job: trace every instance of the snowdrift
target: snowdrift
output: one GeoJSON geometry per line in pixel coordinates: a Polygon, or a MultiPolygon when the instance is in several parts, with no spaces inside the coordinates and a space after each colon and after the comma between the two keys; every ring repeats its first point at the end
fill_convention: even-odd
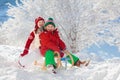
{"type": "Polygon", "coordinates": [[[108,60],[100,62],[95,62],[91,61],[91,63],[88,67],[84,67],[84,66],[79,68],[75,68],[75,67],[65,70],[58,70],[58,73],[56,74],[52,74],[46,71],[41,71],[39,67],[23,68],[18,67],[17,60],[20,53],[21,51],[22,53],[22,49],[14,47],[4,45],[0,45],[0,80],[64,80],[62,79],[67,80],[120,80],[120,60],[119,58],[115,58],[108,60]]]}

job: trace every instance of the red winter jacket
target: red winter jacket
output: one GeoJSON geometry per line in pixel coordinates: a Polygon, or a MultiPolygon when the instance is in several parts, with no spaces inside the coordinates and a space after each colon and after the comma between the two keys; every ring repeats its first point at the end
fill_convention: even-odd
{"type": "Polygon", "coordinates": [[[66,45],[64,43],[60,38],[58,34],[57,28],[56,30],[52,31],[54,32],[49,31],[45,31],[40,34],[40,37],[39,35],[41,42],[40,40],[41,46],[40,50],[42,55],[44,56],[47,50],[49,50],[58,51],[60,54],[62,58],[64,55],[61,51],[61,50],[65,50],[66,49],[66,45]]]}
{"type": "Polygon", "coordinates": [[[30,46],[35,37],[34,32],[32,31],[29,36],[25,46],[25,48],[22,54],[20,55],[23,56],[25,55],[28,54],[30,46]]]}

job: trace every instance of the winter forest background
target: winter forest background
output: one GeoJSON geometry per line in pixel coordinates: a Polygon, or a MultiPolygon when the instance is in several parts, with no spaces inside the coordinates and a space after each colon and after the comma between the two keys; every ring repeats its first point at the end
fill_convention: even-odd
{"type": "Polygon", "coordinates": [[[120,57],[120,6],[120,0],[92,0],[15,0],[0,0],[1,7],[0,8],[0,45],[9,45],[19,47],[17,46],[24,48],[25,43],[28,36],[31,31],[34,27],[34,21],[36,17],[41,16],[47,20],[48,17],[53,17],[55,22],[58,27],[61,37],[65,42],[66,43],[69,50],[74,53],[78,52],[82,53],[87,56],[84,57],[97,57],[98,60],[109,58],[118,57],[120,57]]]}
{"type": "MultiPolygon", "coordinates": [[[[0,80],[62,80],[64,77],[64,80],[120,80],[120,0],[0,0],[0,80]],[[81,59],[79,60],[91,60],[89,65],[86,68],[85,66],[75,67],[70,68],[70,66],[68,63],[67,69],[59,70],[58,68],[57,74],[54,75],[46,71],[45,72],[41,70],[39,66],[32,65],[32,61],[34,57],[36,61],[35,53],[39,53],[40,52],[30,52],[35,56],[31,56],[31,58],[26,58],[25,56],[26,61],[30,61],[31,62],[27,64],[26,63],[25,68],[21,68],[18,64],[19,56],[22,52],[29,34],[33,29],[35,25],[34,26],[34,21],[36,17],[41,16],[47,21],[48,17],[53,17],[54,20],[56,25],[59,30],[61,38],[65,41],[66,44],[69,51],[74,52],[72,53],[81,59]]],[[[41,65],[44,61],[42,56],[38,56],[37,56],[40,60],[41,65]]],[[[63,68],[65,67],[65,62],[63,61],[62,60],[63,68]]],[[[29,53],[28,56],[30,55],[29,53]]],[[[25,61],[24,59],[23,62],[25,61]]]]}

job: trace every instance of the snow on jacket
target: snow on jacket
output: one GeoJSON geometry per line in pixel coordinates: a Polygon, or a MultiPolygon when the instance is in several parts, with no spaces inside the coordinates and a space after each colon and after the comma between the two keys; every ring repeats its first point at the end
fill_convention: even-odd
{"type": "Polygon", "coordinates": [[[41,33],[39,37],[40,37],[41,41],[40,39],[41,46],[40,50],[42,55],[44,56],[47,50],[49,50],[58,51],[60,54],[62,58],[64,55],[61,51],[61,50],[65,50],[66,49],[66,45],[65,44],[60,38],[58,34],[57,28],[56,30],[52,31],[54,32],[49,31],[45,31],[41,33]]]}

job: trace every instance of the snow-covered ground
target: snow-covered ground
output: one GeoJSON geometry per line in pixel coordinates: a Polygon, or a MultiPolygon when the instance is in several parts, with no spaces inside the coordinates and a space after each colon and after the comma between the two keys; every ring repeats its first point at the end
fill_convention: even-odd
{"type": "Polygon", "coordinates": [[[114,46],[119,48],[114,50],[118,51],[119,50],[120,50],[120,35],[119,37],[120,31],[120,0],[99,0],[101,1],[95,0],[51,0],[18,0],[0,0],[0,80],[120,80],[120,58],[116,58],[113,56],[120,56],[119,52],[117,53],[109,49],[113,49],[113,47],[112,48],[108,48],[105,46],[100,46],[100,44],[106,43],[110,45],[110,46],[114,46]],[[95,44],[100,49],[93,48],[93,47],[89,49],[97,52],[80,53],[76,53],[76,54],[81,60],[85,59],[90,58],[91,60],[89,67],[72,68],[65,70],[58,70],[58,74],[50,74],[52,73],[46,71],[42,71],[39,66],[33,66],[29,65],[25,68],[20,68],[17,62],[19,58],[19,54],[24,50],[21,48],[16,47],[12,47],[14,46],[18,46],[23,47],[28,36],[31,30],[33,29],[34,25],[34,19],[39,16],[41,16],[46,19],[45,20],[49,17],[53,17],[58,28],[66,44],[68,44],[68,49],[69,47],[72,39],[76,39],[78,41],[74,43],[78,46],[80,51],[85,48],[95,44]],[[110,51],[106,53],[103,51],[98,50],[103,48],[105,48],[105,51],[110,51]],[[12,3],[6,5],[7,1],[8,2],[12,3]],[[78,34],[71,33],[74,32],[78,34]],[[12,46],[8,46],[9,45],[14,45],[12,46]],[[78,37],[76,38],[76,34],[78,37]],[[6,21],[3,23],[1,22],[6,21]],[[69,36],[67,35],[72,34],[69,36]]]}
{"type": "Polygon", "coordinates": [[[64,80],[62,79],[67,80],[120,80],[120,60],[119,58],[115,58],[99,62],[97,62],[91,61],[90,65],[87,67],[81,66],[83,67],[78,68],[72,67],[74,68],[70,68],[66,70],[58,70],[58,72],[57,74],[53,74],[49,72],[45,71],[43,71],[37,66],[29,68],[20,68],[17,63],[18,57],[20,53],[23,50],[20,48],[18,48],[10,46],[4,45],[0,45],[0,80],[64,80]]]}

